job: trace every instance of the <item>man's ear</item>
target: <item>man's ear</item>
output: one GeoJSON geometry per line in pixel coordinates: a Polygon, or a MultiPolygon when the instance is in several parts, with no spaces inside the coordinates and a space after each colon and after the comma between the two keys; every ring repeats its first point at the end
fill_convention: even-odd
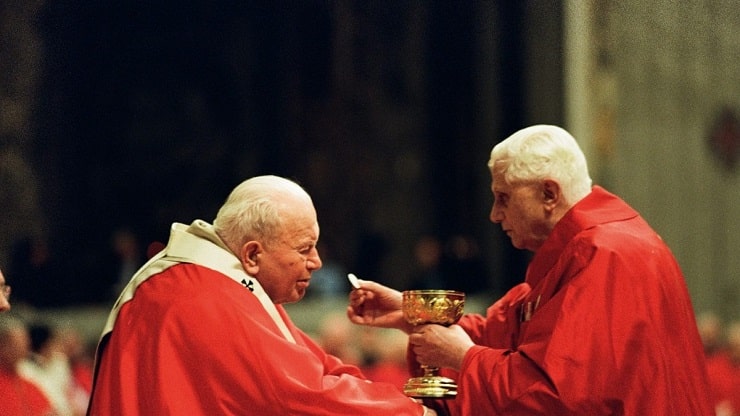
{"type": "Polygon", "coordinates": [[[545,206],[551,209],[555,208],[562,200],[562,195],[561,188],[558,182],[550,179],[545,179],[543,182],[543,193],[545,206]]]}
{"type": "Polygon", "coordinates": [[[240,254],[240,259],[244,267],[248,274],[252,274],[256,272],[259,268],[258,263],[259,258],[263,251],[262,246],[258,241],[251,240],[253,241],[249,241],[242,246],[240,254]]]}

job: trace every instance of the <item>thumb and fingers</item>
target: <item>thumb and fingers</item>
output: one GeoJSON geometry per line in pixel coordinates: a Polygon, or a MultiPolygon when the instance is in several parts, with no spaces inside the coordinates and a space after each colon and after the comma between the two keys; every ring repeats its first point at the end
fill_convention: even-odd
{"type": "Polygon", "coordinates": [[[420,364],[441,367],[451,368],[457,370],[461,367],[463,359],[466,353],[474,344],[467,333],[458,325],[453,325],[449,327],[431,324],[432,325],[422,325],[415,327],[409,338],[409,342],[420,364]]]}
{"type": "Polygon", "coordinates": [[[349,304],[347,308],[347,315],[351,322],[358,324],[374,326],[396,328],[404,330],[405,321],[403,319],[401,308],[401,293],[395,290],[373,281],[365,280],[357,280],[355,288],[349,293],[349,304]]]}

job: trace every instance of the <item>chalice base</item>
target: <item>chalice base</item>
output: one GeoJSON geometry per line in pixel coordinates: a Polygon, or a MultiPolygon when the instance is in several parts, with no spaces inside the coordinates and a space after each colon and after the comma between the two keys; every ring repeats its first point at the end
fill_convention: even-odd
{"type": "Polygon", "coordinates": [[[440,398],[444,399],[457,397],[457,387],[454,380],[440,376],[422,376],[409,379],[404,386],[404,394],[409,397],[418,398],[440,398]]]}

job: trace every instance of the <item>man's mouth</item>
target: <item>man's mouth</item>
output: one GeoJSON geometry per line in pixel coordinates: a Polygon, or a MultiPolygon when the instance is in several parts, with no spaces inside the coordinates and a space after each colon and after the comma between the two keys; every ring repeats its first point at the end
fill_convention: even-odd
{"type": "Polygon", "coordinates": [[[301,280],[297,281],[296,285],[300,288],[304,288],[304,289],[308,287],[310,283],[310,279],[303,279],[305,280],[301,280]]]}

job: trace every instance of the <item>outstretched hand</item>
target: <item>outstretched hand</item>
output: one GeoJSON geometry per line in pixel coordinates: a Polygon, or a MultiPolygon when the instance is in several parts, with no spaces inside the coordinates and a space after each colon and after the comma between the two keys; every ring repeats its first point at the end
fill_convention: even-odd
{"type": "Polygon", "coordinates": [[[349,304],[347,308],[347,314],[350,321],[356,324],[378,327],[393,328],[401,330],[407,333],[411,332],[412,326],[405,321],[401,307],[402,305],[402,293],[373,281],[359,280],[360,288],[351,291],[349,297],[349,304]]]}

